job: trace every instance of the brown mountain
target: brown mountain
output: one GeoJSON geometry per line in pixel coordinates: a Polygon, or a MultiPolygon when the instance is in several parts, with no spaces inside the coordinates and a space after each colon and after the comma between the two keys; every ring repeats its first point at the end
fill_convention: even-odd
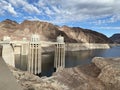
{"type": "Polygon", "coordinates": [[[23,38],[23,37],[27,37],[26,38],[30,39],[30,36],[34,33],[36,33],[40,34],[41,38],[41,40],[52,41],[56,41],[56,37],[59,35],[61,35],[65,37],[65,42],[69,42],[73,43],[77,42],[81,42],[88,43],[86,42],[97,43],[109,43],[112,41],[104,35],[102,34],[91,30],[79,28],[80,27],[70,27],[66,26],[60,27],[47,22],[35,21],[30,21],[26,20],[24,21],[20,24],[14,21],[7,19],[1,22],[0,23],[0,38],[1,40],[3,36],[8,35],[6,36],[11,36],[13,40],[14,39],[18,39],[19,40],[23,38]]]}
{"type": "Polygon", "coordinates": [[[76,40],[78,42],[82,42],[87,43],[85,42],[89,43],[87,42],[94,43],[112,43],[112,41],[104,35],[95,31],[89,30],[90,29],[85,29],[78,27],[72,27],[64,26],[58,29],[66,33],[67,36],[71,38],[76,40]]]}
{"type": "Polygon", "coordinates": [[[109,38],[114,42],[115,43],[116,43],[120,44],[120,33],[117,33],[113,35],[109,38]]]}

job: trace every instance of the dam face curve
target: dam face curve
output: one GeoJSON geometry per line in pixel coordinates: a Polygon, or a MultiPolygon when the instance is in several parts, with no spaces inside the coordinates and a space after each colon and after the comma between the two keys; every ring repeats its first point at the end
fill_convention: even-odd
{"type": "Polygon", "coordinates": [[[2,52],[2,56],[5,62],[10,65],[14,67],[15,67],[15,60],[14,53],[13,49],[10,44],[5,44],[1,45],[3,46],[2,52]]]}

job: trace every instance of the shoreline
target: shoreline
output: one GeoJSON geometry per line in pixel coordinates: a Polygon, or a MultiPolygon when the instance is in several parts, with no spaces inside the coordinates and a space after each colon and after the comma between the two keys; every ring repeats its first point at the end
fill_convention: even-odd
{"type": "MultiPolygon", "coordinates": [[[[112,47],[108,44],[102,44],[88,43],[66,43],[65,46],[65,51],[73,51],[86,50],[99,49],[108,49],[112,47]]],[[[54,51],[54,46],[44,46],[43,45],[42,50],[43,53],[50,52],[54,51]]]]}
{"type": "Polygon", "coordinates": [[[29,73],[25,71],[23,71],[10,67],[10,69],[13,73],[13,74],[20,85],[21,83],[22,87],[24,87],[25,90],[48,90],[46,89],[53,90],[73,90],[108,90],[118,90],[120,87],[120,79],[119,81],[120,75],[119,77],[120,71],[120,58],[108,58],[96,57],[92,59],[92,63],[84,66],[78,66],[71,68],[58,68],[57,70],[52,76],[48,77],[41,77],[41,78],[35,75],[29,73]]]}

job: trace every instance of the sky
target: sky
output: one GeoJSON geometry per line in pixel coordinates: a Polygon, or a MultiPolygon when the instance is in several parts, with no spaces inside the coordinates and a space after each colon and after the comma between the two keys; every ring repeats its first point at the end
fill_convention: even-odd
{"type": "Polygon", "coordinates": [[[87,29],[91,29],[98,32],[102,33],[109,37],[113,35],[115,33],[120,33],[120,0],[0,0],[0,21],[2,21],[6,19],[10,19],[18,22],[19,23],[20,23],[25,20],[34,20],[45,21],[61,26],[66,25],[72,27],[79,27],[87,29]]]}

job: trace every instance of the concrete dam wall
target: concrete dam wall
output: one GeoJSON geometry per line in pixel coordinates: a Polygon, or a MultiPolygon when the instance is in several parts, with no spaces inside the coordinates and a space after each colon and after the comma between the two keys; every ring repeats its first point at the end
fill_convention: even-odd
{"type": "Polygon", "coordinates": [[[14,67],[15,67],[15,61],[14,52],[12,46],[8,44],[4,44],[2,45],[3,47],[2,52],[2,56],[5,62],[10,65],[14,67]]]}
{"type": "MultiPolygon", "coordinates": [[[[3,44],[2,56],[6,63],[14,67],[21,68],[23,70],[24,70],[23,67],[24,67],[26,71],[27,68],[28,53],[29,52],[28,50],[28,46],[27,44],[19,45],[13,47],[9,44],[3,44]]],[[[111,47],[107,44],[97,44],[89,43],[91,44],[87,43],[82,44],[84,43],[68,43],[66,44],[65,45],[65,50],[68,51],[73,51],[82,50],[97,49],[107,49],[111,47]]],[[[53,50],[54,52],[54,47],[55,46],[51,47],[53,50]]],[[[48,49],[49,51],[49,46],[46,51],[45,49],[45,51],[46,53],[48,49]]]]}
{"type": "MultiPolygon", "coordinates": [[[[2,53],[3,48],[2,44],[1,46],[0,44],[0,90],[23,90],[23,87],[22,89],[21,85],[18,84],[15,78],[12,74],[7,65],[5,62],[9,63],[8,64],[11,62],[8,62],[8,58],[10,60],[7,56],[7,58],[5,57],[6,60],[3,59],[2,56],[3,55],[4,56],[4,54],[3,54],[2,53]]],[[[6,46],[4,47],[5,49],[4,50],[8,48],[6,46]]],[[[4,53],[6,52],[3,52],[4,53]]]]}

